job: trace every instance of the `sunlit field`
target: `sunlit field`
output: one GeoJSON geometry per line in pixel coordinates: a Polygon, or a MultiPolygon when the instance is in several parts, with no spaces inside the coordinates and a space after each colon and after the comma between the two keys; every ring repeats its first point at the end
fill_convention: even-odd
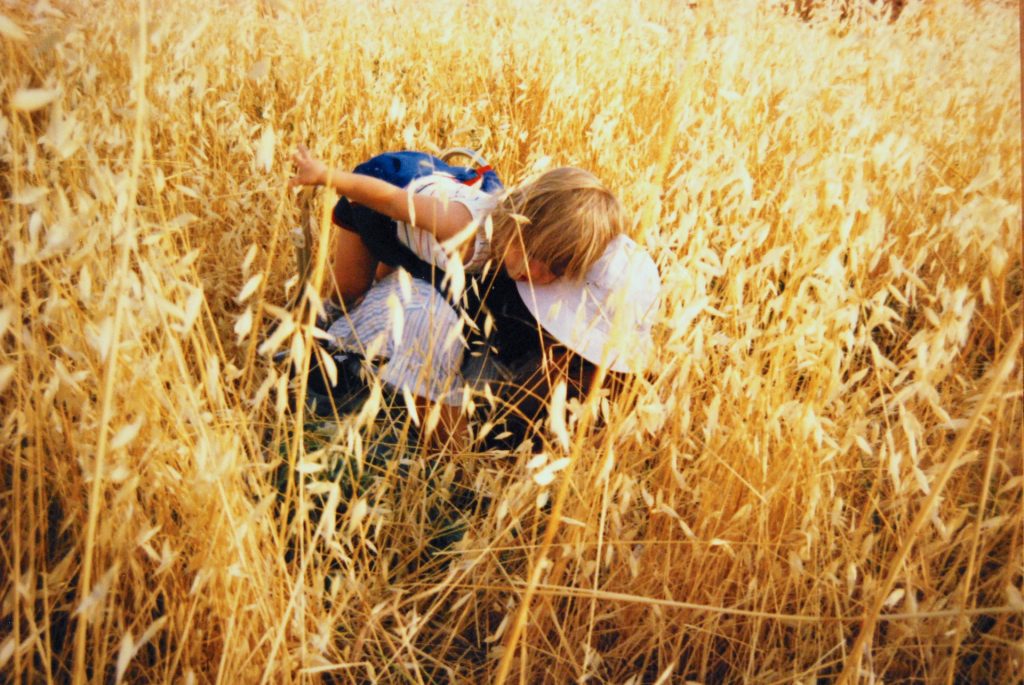
{"type": "Polygon", "coordinates": [[[1019,12],[1015,2],[909,2],[895,22],[883,4],[824,5],[805,18],[782,3],[736,2],[287,2],[5,0],[0,18],[0,682],[351,683],[1015,682],[1024,667],[1022,392],[1021,94],[1019,12]],[[274,352],[308,363],[317,302],[329,296],[330,191],[307,202],[287,188],[291,153],[300,142],[340,169],[385,150],[475,147],[513,184],[540,170],[569,164],[591,170],[616,192],[631,218],[630,233],[653,253],[664,281],[653,368],[618,396],[553,403],[541,453],[407,445],[401,459],[370,459],[379,394],[361,412],[316,425],[290,396],[302,391],[274,352]],[[305,207],[313,237],[309,286],[297,279],[294,237],[305,207]]]}

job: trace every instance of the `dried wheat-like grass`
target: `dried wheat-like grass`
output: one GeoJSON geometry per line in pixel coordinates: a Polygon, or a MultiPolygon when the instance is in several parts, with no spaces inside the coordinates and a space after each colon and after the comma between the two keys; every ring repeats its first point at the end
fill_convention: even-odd
{"type": "Polygon", "coordinates": [[[346,682],[614,682],[1007,681],[1022,668],[1022,593],[1021,171],[1018,10],[1011,3],[909,3],[895,22],[873,3],[839,3],[804,20],[786,3],[517,3],[383,2],[340,6],[309,2],[146,4],[145,2],[0,4],[0,218],[0,539],[0,679],[44,681],[274,682],[325,679],[346,682]],[[304,141],[337,166],[349,166],[383,149],[479,146],[510,182],[557,164],[583,165],[615,188],[661,268],[665,288],[655,369],[614,401],[558,402],[543,455],[410,450],[404,462],[377,463],[369,424],[383,398],[324,433],[303,435],[304,417],[288,408],[289,374],[268,361],[272,350],[290,350],[296,364],[314,349],[310,324],[325,286],[329,203],[315,211],[311,307],[285,311],[298,207],[286,190],[286,149],[304,141]],[[468,489],[476,493],[461,541],[431,554],[441,511],[468,489]]]}

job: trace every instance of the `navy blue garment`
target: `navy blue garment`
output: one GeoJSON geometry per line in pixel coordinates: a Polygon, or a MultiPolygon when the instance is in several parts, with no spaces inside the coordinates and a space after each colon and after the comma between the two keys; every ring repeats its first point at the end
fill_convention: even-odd
{"type": "MultiPolygon", "coordinates": [[[[394,267],[402,267],[413,276],[434,283],[438,288],[443,276],[439,269],[423,261],[397,238],[397,224],[393,219],[368,208],[352,203],[343,196],[334,207],[333,220],[336,225],[358,233],[367,247],[377,260],[394,267]]],[[[503,186],[495,171],[487,167],[476,169],[450,165],[427,153],[412,151],[385,152],[355,167],[354,173],[378,178],[403,189],[415,179],[438,172],[449,174],[459,181],[467,183],[482,177],[480,189],[488,193],[496,193],[502,191],[503,186]]]]}
{"type": "Polygon", "coordinates": [[[480,187],[484,192],[492,194],[503,190],[503,186],[496,173],[489,166],[478,169],[450,165],[427,153],[412,151],[382,153],[355,167],[354,173],[370,176],[384,180],[399,187],[405,187],[414,179],[434,173],[446,173],[464,183],[473,182],[482,175],[483,179],[480,187]]]}

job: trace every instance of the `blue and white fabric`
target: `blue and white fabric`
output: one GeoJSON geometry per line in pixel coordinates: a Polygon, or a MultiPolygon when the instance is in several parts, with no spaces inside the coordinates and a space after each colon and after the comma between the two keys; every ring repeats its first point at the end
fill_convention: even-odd
{"type": "Polygon", "coordinates": [[[327,330],[341,350],[358,353],[376,365],[379,378],[389,387],[399,392],[406,390],[414,395],[452,406],[461,406],[465,382],[460,371],[465,351],[458,314],[437,290],[429,283],[398,270],[372,285],[361,302],[331,324],[327,330]]]}

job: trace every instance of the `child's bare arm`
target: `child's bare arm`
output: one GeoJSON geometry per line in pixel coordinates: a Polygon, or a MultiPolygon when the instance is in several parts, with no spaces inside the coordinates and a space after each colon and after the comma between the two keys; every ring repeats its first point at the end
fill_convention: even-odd
{"type": "Polygon", "coordinates": [[[465,206],[456,202],[446,202],[438,198],[417,194],[412,194],[385,181],[373,177],[330,169],[320,160],[312,156],[308,149],[300,145],[292,158],[298,171],[289,181],[289,185],[324,185],[329,186],[352,201],[398,220],[434,234],[440,242],[453,238],[472,221],[472,216],[465,206]]]}

